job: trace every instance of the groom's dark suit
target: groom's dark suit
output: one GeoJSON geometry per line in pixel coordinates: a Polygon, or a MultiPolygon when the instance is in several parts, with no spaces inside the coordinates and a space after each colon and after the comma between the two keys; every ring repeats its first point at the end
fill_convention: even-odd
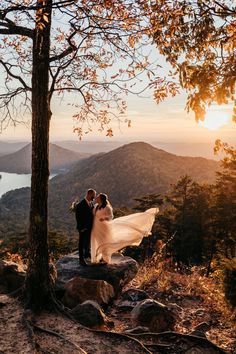
{"type": "Polygon", "coordinates": [[[77,229],[79,232],[79,256],[80,262],[84,262],[84,257],[88,256],[90,252],[90,237],[92,228],[93,220],[93,205],[90,206],[85,198],[81,201],[81,202],[77,204],[75,212],[77,225],[77,229]]]}

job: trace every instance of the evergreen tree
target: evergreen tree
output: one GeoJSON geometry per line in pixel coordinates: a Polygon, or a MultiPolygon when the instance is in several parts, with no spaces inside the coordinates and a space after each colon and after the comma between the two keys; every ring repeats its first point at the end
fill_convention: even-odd
{"type": "Polygon", "coordinates": [[[216,151],[223,150],[227,156],[222,161],[222,171],[218,172],[218,176],[216,186],[216,196],[214,209],[215,211],[215,220],[217,232],[216,235],[218,254],[220,257],[224,272],[224,284],[225,296],[233,306],[236,306],[236,227],[236,149],[218,140],[215,149],[216,151]]]}
{"type": "Polygon", "coordinates": [[[185,176],[180,179],[166,198],[169,205],[166,209],[163,217],[160,221],[163,228],[167,227],[169,233],[177,232],[172,243],[172,254],[178,263],[191,264],[198,264],[202,262],[204,254],[204,244],[208,234],[207,224],[209,213],[209,188],[194,181],[189,176],[185,176]]]}

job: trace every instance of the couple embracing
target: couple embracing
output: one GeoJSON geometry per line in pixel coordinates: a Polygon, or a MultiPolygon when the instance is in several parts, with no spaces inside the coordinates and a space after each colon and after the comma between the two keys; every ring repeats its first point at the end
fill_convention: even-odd
{"type": "Polygon", "coordinates": [[[149,236],[158,210],[157,208],[152,208],[145,211],[124,216],[113,219],[113,209],[106,194],[101,193],[96,196],[96,191],[93,189],[89,189],[81,202],[76,205],[75,212],[77,224],[77,228],[79,232],[79,261],[82,266],[86,266],[85,258],[87,258],[91,255],[91,262],[94,263],[106,264],[111,263],[111,255],[116,252],[127,246],[135,245],[138,246],[141,242],[143,238],[149,236]]]}

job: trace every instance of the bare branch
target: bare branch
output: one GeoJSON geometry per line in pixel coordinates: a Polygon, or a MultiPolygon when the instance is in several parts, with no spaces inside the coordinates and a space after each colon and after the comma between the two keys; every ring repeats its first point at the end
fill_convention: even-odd
{"type": "Polygon", "coordinates": [[[31,91],[31,89],[26,83],[23,79],[23,78],[19,76],[12,73],[9,68],[10,64],[7,64],[1,60],[0,59],[0,64],[2,64],[2,65],[5,69],[8,75],[9,75],[13,78],[18,80],[23,86],[25,90],[30,91],[31,91]]]}
{"type": "Polygon", "coordinates": [[[50,58],[50,62],[62,59],[72,53],[72,52],[77,50],[77,46],[74,45],[71,41],[71,40],[77,32],[75,31],[68,37],[67,42],[69,43],[69,47],[60,54],[56,56],[50,58]]]}

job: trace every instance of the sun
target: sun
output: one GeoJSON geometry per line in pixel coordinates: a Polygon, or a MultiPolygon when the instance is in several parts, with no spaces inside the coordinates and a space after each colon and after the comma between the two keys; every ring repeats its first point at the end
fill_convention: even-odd
{"type": "Polygon", "coordinates": [[[200,121],[199,124],[199,125],[204,127],[210,130],[217,130],[223,126],[228,124],[230,120],[230,116],[228,112],[221,110],[217,107],[218,108],[212,108],[207,111],[204,121],[200,121]]]}

